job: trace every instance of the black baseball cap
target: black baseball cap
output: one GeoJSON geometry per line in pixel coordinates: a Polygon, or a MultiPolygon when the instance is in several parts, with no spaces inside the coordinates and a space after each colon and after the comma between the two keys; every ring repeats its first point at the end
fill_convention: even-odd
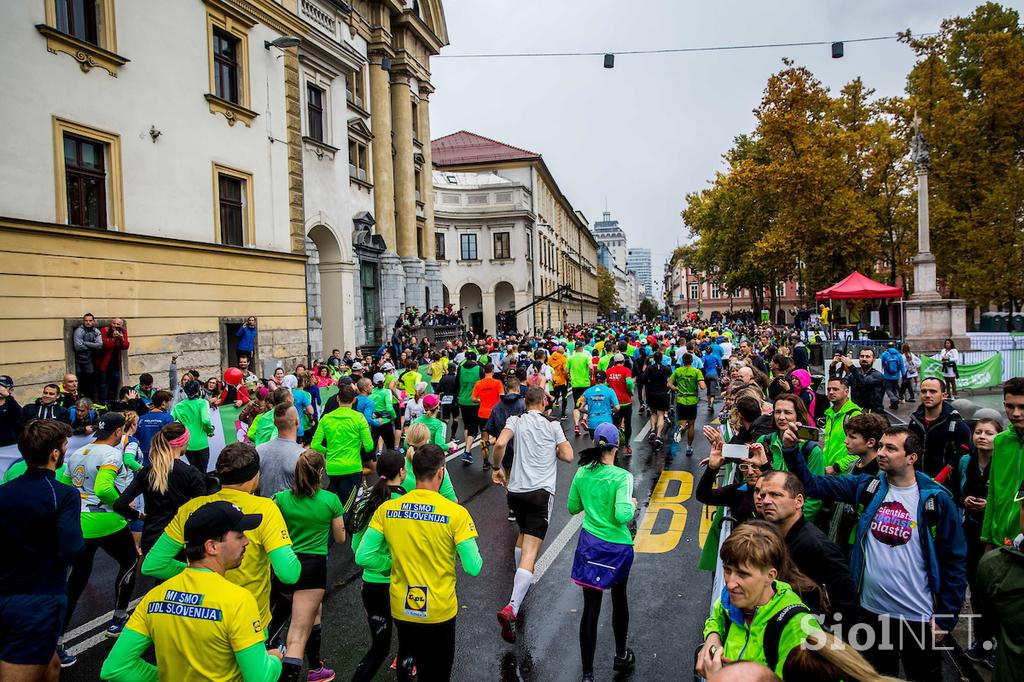
{"type": "Polygon", "coordinates": [[[605,371],[599,370],[595,372],[595,381],[598,383],[604,383],[607,379],[607,375],[605,371]]]}
{"type": "Polygon", "coordinates": [[[125,423],[124,416],[118,412],[108,412],[100,417],[97,425],[97,429],[95,435],[97,439],[104,439],[108,438],[119,428],[124,427],[125,423]]]}
{"type": "Polygon", "coordinates": [[[229,531],[244,531],[253,530],[259,526],[262,521],[262,514],[245,514],[236,506],[226,501],[214,501],[203,505],[194,511],[185,522],[184,529],[184,536],[185,544],[191,546],[199,545],[210,539],[219,538],[229,531]]]}
{"type": "Polygon", "coordinates": [[[11,376],[7,375],[0,375],[0,386],[5,388],[10,389],[14,388],[14,382],[11,376]]]}

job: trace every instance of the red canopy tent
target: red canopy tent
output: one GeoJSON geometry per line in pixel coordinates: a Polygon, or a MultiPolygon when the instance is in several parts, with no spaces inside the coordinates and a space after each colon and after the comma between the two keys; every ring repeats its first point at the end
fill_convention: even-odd
{"type": "Polygon", "coordinates": [[[845,299],[883,299],[900,298],[904,295],[902,288],[888,285],[875,281],[855,270],[844,279],[830,287],[816,293],[817,300],[845,299]]]}

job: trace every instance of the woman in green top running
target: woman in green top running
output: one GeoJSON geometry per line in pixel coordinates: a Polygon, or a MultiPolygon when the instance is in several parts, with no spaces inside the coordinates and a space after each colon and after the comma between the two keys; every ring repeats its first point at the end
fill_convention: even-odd
{"type": "MultiPolygon", "coordinates": [[[[390,650],[393,625],[391,613],[389,592],[390,574],[380,573],[364,569],[361,594],[371,635],[371,647],[357,666],[352,678],[353,682],[371,681],[390,650]]],[[[369,523],[377,509],[386,501],[403,495],[408,491],[401,485],[406,475],[406,459],[400,452],[389,450],[382,453],[378,459],[376,469],[380,478],[370,491],[360,502],[354,515],[352,546],[353,553],[358,549],[369,523]]]]}
{"type": "Polygon", "coordinates": [[[329,535],[338,543],[346,539],[342,503],[334,493],[321,489],[321,481],[325,476],[326,463],[323,454],[308,448],[300,455],[295,468],[293,488],[275,494],[273,500],[280,509],[290,534],[294,551],[301,565],[300,577],[294,585],[288,585],[275,581],[275,591],[283,597],[274,606],[270,632],[273,639],[283,626],[288,612],[280,613],[290,597],[291,602],[286,654],[283,660],[282,682],[294,682],[299,679],[304,653],[308,664],[310,682],[334,679],[334,671],[325,667],[320,658],[322,602],[326,591],[327,576],[326,571],[329,535]]]}
{"type": "Polygon", "coordinates": [[[615,454],[619,445],[619,431],[612,423],[598,425],[594,432],[595,446],[580,452],[579,468],[573,479],[568,498],[568,510],[572,515],[586,511],[572,569],[572,580],[583,588],[584,604],[579,634],[584,682],[593,681],[593,664],[597,641],[597,629],[604,589],[611,589],[613,610],[612,619],[616,650],[613,666],[616,672],[631,670],[635,664],[635,655],[626,645],[629,615],[626,587],[634,555],[632,535],[629,528],[638,504],[633,496],[633,478],[630,472],[615,465],[615,454]]]}
{"type": "MultiPolygon", "coordinates": [[[[415,423],[406,430],[406,448],[405,452],[406,460],[405,466],[407,473],[402,485],[408,491],[415,489],[416,483],[413,471],[412,461],[416,451],[428,445],[433,445],[431,432],[426,424],[420,423],[415,423]]],[[[458,499],[449,475],[445,469],[439,493],[444,497],[458,504],[458,499]]]]}

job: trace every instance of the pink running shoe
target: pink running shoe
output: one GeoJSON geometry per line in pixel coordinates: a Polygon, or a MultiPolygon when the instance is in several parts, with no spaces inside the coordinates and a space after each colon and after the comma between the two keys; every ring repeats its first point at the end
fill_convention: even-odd
{"type": "Polygon", "coordinates": [[[311,669],[308,671],[307,678],[308,682],[330,682],[335,679],[335,672],[323,665],[323,662],[320,662],[320,667],[316,669],[311,669]]]}

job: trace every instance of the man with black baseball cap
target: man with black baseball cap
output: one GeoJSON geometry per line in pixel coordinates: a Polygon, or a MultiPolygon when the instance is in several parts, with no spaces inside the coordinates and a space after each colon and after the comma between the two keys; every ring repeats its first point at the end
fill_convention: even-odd
{"type": "Polygon", "coordinates": [[[22,419],[22,407],[13,396],[14,380],[8,375],[0,375],[0,446],[11,445],[17,442],[19,429],[22,419]]]}
{"type": "MultiPolygon", "coordinates": [[[[124,455],[116,445],[121,443],[126,419],[120,413],[110,412],[103,415],[97,423],[96,440],[80,448],[66,458],[64,482],[76,488],[81,497],[81,524],[85,547],[72,564],[68,577],[68,605],[64,620],[65,632],[71,620],[78,600],[88,584],[96,551],[101,549],[118,563],[118,571],[114,582],[115,606],[112,618],[106,630],[107,637],[118,637],[125,626],[128,606],[134,587],[139,556],[135,542],[124,517],[112,509],[120,493],[115,484],[119,476],[124,474],[124,455]]],[[[58,652],[62,667],[68,667],[76,662],[76,658],[67,652],[61,642],[58,652]]]]}
{"type": "Polygon", "coordinates": [[[225,447],[218,456],[215,474],[222,486],[218,492],[190,500],[180,508],[146,557],[142,567],[143,574],[167,580],[185,571],[186,565],[175,558],[182,549],[188,550],[191,516],[210,502],[228,502],[247,514],[261,518],[257,526],[247,530],[248,548],[238,565],[225,575],[228,581],[248,591],[257,600],[261,630],[269,625],[271,617],[270,603],[271,569],[280,581],[287,584],[294,584],[300,576],[301,566],[292,548],[292,542],[280,510],[272,500],[254,494],[259,485],[259,456],[254,445],[247,443],[232,443],[225,447]]]}
{"type": "Polygon", "coordinates": [[[225,577],[228,571],[241,567],[250,541],[245,532],[255,532],[264,521],[261,513],[247,514],[229,501],[207,501],[196,509],[184,523],[184,545],[188,566],[180,573],[148,592],[135,610],[123,633],[105,661],[101,673],[101,678],[114,682],[153,679],[159,670],[161,679],[237,679],[271,681],[278,679],[281,671],[281,653],[278,649],[266,650],[264,643],[264,627],[256,601],[251,593],[225,577]],[[155,649],[157,666],[143,660],[142,655],[152,645],[155,649]]]}

